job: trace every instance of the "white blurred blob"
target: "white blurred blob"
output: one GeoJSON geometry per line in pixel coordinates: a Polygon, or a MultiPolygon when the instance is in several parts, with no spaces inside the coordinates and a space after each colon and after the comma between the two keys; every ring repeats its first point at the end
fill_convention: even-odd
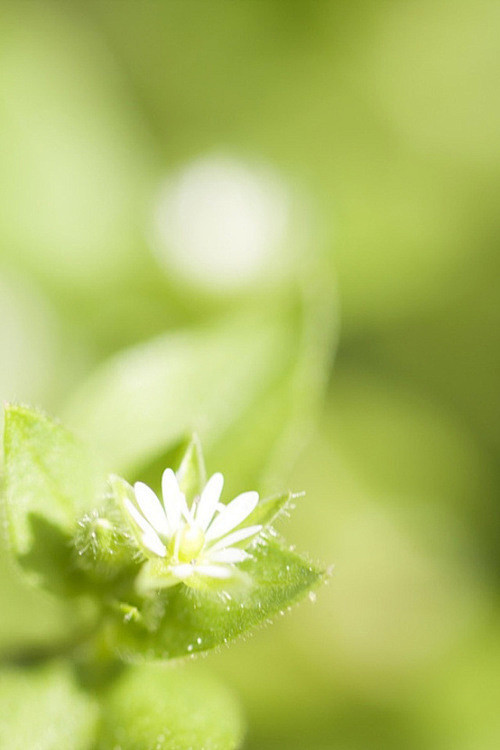
{"type": "Polygon", "coordinates": [[[291,195],[289,189],[270,167],[246,163],[225,155],[212,155],[195,160],[171,179],[167,179],[160,189],[155,212],[155,245],[157,254],[162,264],[188,281],[216,292],[236,290],[249,285],[264,277],[274,277],[290,266],[290,247],[291,195]]]}

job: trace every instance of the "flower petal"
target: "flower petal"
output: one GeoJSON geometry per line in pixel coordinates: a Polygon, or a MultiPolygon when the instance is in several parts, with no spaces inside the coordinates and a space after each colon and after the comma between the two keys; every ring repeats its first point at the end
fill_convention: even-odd
{"type": "Polygon", "coordinates": [[[215,473],[208,481],[203,490],[201,495],[196,513],[196,523],[205,531],[212,520],[214,514],[220,498],[224,481],[222,473],[215,473]]]}
{"type": "Polygon", "coordinates": [[[153,528],[148,522],[141,514],[134,505],[128,498],[125,498],[124,503],[126,509],[128,513],[132,519],[141,530],[145,533],[155,533],[153,528]]]}
{"type": "Polygon", "coordinates": [[[167,519],[171,534],[175,533],[179,526],[182,514],[188,515],[184,494],[180,491],[175,474],[171,468],[167,468],[163,473],[162,480],[162,495],[167,519]]]}
{"type": "Polygon", "coordinates": [[[254,509],[258,503],[259,499],[258,493],[254,491],[250,491],[241,494],[229,503],[212,522],[207,531],[206,536],[207,541],[219,538],[239,525],[254,509]]]}
{"type": "Polygon", "coordinates": [[[145,547],[152,552],[157,555],[161,557],[165,557],[167,552],[165,545],[161,541],[158,535],[154,531],[151,533],[147,532],[142,535],[142,542],[145,547]]]}
{"type": "Polygon", "coordinates": [[[196,573],[206,576],[221,579],[225,579],[229,578],[233,575],[234,571],[230,568],[226,567],[222,565],[213,565],[208,564],[204,565],[197,565],[195,568],[196,573]]]}
{"type": "Polygon", "coordinates": [[[143,514],[158,534],[169,536],[169,525],[163,508],[157,496],[149,486],[142,482],[136,482],[134,485],[135,496],[138,504],[143,514]]]}
{"type": "Polygon", "coordinates": [[[230,564],[242,562],[250,557],[250,556],[245,550],[237,548],[226,548],[222,549],[216,550],[212,554],[208,553],[207,557],[211,562],[222,563],[230,563],[230,564]]]}
{"type": "Polygon", "coordinates": [[[171,566],[170,570],[173,574],[173,575],[182,580],[191,577],[195,571],[194,567],[189,564],[178,564],[180,565],[171,566]]]}
{"type": "Polygon", "coordinates": [[[255,525],[240,529],[239,529],[220,539],[215,542],[208,552],[216,551],[230,546],[259,533],[262,529],[262,525],[255,525]]]}
{"type": "Polygon", "coordinates": [[[128,498],[125,498],[124,503],[126,509],[133,522],[137,525],[142,533],[140,535],[140,539],[143,545],[149,550],[162,557],[166,556],[166,548],[161,541],[157,533],[145,518],[141,514],[134,505],[128,498]]]}

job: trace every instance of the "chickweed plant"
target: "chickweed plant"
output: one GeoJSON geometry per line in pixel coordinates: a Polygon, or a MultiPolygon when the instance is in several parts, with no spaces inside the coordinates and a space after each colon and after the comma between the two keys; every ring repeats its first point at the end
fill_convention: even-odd
{"type": "Polygon", "coordinates": [[[4,460],[4,519],[8,549],[30,581],[68,604],[74,624],[67,638],[34,652],[10,654],[10,664],[0,672],[0,697],[4,713],[0,728],[0,747],[10,750],[63,750],[228,750],[241,746],[243,721],[230,691],[182,661],[226,644],[276,615],[312,591],[322,579],[323,571],[285,545],[275,529],[276,521],[293,507],[295,495],[290,492],[263,498],[253,489],[245,487],[234,497],[225,497],[223,475],[219,471],[207,477],[201,445],[195,435],[173,447],[171,462],[157,476],[155,490],[141,480],[131,484],[123,477],[103,472],[84,445],[62,426],[35,409],[11,404],[5,408],[4,460]]]}

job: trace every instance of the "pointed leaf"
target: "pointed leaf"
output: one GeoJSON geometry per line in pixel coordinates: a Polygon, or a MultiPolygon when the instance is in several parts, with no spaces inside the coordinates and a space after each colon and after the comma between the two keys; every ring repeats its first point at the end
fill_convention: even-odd
{"type": "Polygon", "coordinates": [[[95,504],[98,491],[95,467],[87,452],[68,431],[39,412],[20,406],[7,406],[5,413],[4,449],[5,455],[5,495],[7,523],[12,550],[24,567],[53,588],[71,588],[72,568],[70,541],[79,517],[95,504]]]}
{"type": "Polygon", "coordinates": [[[194,590],[181,584],[154,594],[154,601],[163,605],[163,614],[154,625],[148,629],[134,622],[115,622],[115,626],[110,632],[110,645],[120,656],[134,660],[141,657],[166,659],[178,657],[211,649],[231,640],[281,611],[301,598],[321,581],[323,573],[296,554],[279,546],[276,542],[267,542],[251,550],[253,557],[237,566],[243,582],[241,589],[228,587],[228,595],[221,594],[220,582],[213,586],[213,590],[194,590]]]}

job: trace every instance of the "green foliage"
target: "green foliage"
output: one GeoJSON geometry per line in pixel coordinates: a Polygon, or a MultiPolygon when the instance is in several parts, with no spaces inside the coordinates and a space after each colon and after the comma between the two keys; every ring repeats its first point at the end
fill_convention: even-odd
{"type": "MultiPolygon", "coordinates": [[[[36,582],[66,598],[85,593],[73,603],[79,627],[48,654],[70,653],[80,682],[77,686],[68,668],[59,664],[32,671],[8,670],[0,674],[0,700],[7,717],[0,723],[0,747],[10,750],[55,750],[62,747],[72,750],[190,750],[230,750],[239,747],[243,735],[240,714],[230,695],[209,678],[171,668],[129,664],[135,661],[180,659],[219,647],[287,609],[321,581],[323,572],[278,543],[270,524],[289,507],[293,496],[287,493],[262,500],[243,524],[263,526],[258,538],[239,540],[251,556],[232,566],[233,576],[225,579],[193,573],[187,585],[169,569],[171,557],[152,554],[131,519],[129,501],[139,508],[133,487],[120,476],[111,475],[106,494],[99,490],[94,466],[85,449],[66,430],[43,415],[26,407],[10,406],[5,415],[5,477],[7,518],[11,551],[36,582]],[[87,692],[100,696],[100,714],[87,692]],[[84,615],[87,603],[92,616],[84,615]]],[[[178,483],[190,506],[202,492],[207,480],[203,454],[197,436],[171,445],[167,452],[178,483]]],[[[35,660],[44,654],[36,651],[24,656],[35,660]]]]}
{"type": "Polygon", "coordinates": [[[95,500],[93,477],[89,458],[85,450],[68,431],[38,412],[23,406],[11,405],[5,408],[5,433],[4,437],[6,497],[12,540],[19,553],[26,553],[34,543],[29,527],[29,515],[40,514],[66,533],[72,533],[76,517],[92,507],[95,500]]]}
{"type": "Polygon", "coordinates": [[[69,667],[59,664],[42,668],[26,670],[16,669],[6,669],[0,672],[0,703],[1,709],[0,732],[0,748],[7,750],[91,750],[98,720],[98,710],[94,701],[75,684],[69,667]]]}
{"type": "Polygon", "coordinates": [[[119,355],[101,367],[79,392],[70,405],[68,419],[105,457],[110,469],[118,473],[140,473],[145,466],[188,432],[198,429],[205,442],[216,440],[262,393],[262,384],[272,382],[283,362],[276,362],[275,352],[286,358],[288,332],[286,319],[278,310],[274,319],[254,314],[241,316],[226,323],[192,332],[169,334],[119,355]]]}
{"type": "Polygon", "coordinates": [[[305,433],[319,393],[330,348],[331,301],[320,288],[313,298],[306,300],[296,291],[266,299],[265,315],[259,308],[232,315],[231,319],[190,331],[169,333],[116,356],[100,367],[72,399],[67,411],[67,419],[105,459],[110,469],[133,479],[151,477],[151,466],[165,468],[172,445],[194,429],[200,434],[211,465],[227,467],[227,486],[234,490],[255,484],[274,461],[281,462],[296,451],[297,436],[305,433]]]}
{"type": "MultiPolygon", "coordinates": [[[[288,493],[262,500],[243,525],[263,525],[262,539],[250,544],[251,557],[235,567],[233,579],[220,580],[199,576],[189,588],[170,576],[166,562],[160,557],[146,560],[140,536],[125,508],[125,500],[135,501],[133,488],[121,477],[112,476],[109,481],[110,493],[105,497],[91,492],[91,467],[83,450],[69,433],[43,416],[24,407],[9,407],[6,417],[6,464],[8,515],[14,552],[26,569],[36,573],[40,583],[64,595],[85,592],[92,595],[103,619],[93,641],[106,651],[124,659],[156,658],[165,659],[181,657],[220,646],[273,616],[303,596],[321,580],[322,573],[299,556],[274,541],[266,529],[289,505],[292,495],[288,493]],[[27,552],[18,540],[25,541],[28,530],[27,552]],[[84,509],[88,510],[82,518],[77,515],[84,509]]],[[[206,481],[205,463],[197,437],[172,447],[170,453],[179,482],[191,502],[201,491],[206,481]]],[[[248,546],[250,540],[242,540],[240,546],[248,546]]]]}
{"type": "Polygon", "coordinates": [[[72,560],[71,540],[79,517],[95,505],[98,489],[95,468],[86,449],[66,430],[40,413],[22,406],[6,406],[4,443],[5,469],[5,501],[9,535],[12,550],[25,569],[46,585],[62,593],[68,593],[79,584],[72,560]]]}
{"type": "Polygon", "coordinates": [[[120,657],[133,660],[143,657],[165,659],[176,658],[212,649],[228,642],[284,610],[318,585],[322,578],[322,572],[296,554],[282,547],[275,542],[258,543],[251,551],[253,557],[238,566],[244,578],[226,591],[205,589],[200,591],[180,586],[157,593],[148,604],[150,608],[139,622],[122,618],[110,625],[108,633],[109,645],[120,657]]]}
{"type": "Polygon", "coordinates": [[[233,750],[240,746],[243,730],[240,712],[230,692],[213,679],[203,674],[164,666],[142,665],[129,670],[103,697],[102,716],[97,750],[109,750],[116,747],[122,750],[213,750],[233,750]]]}
{"type": "Polygon", "coordinates": [[[5,654],[27,650],[44,649],[52,643],[68,639],[78,624],[78,613],[73,602],[53,597],[44,591],[31,585],[23,572],[13,560],[8,547],[2,534],[0,552],[0,659],[5,654]],[[36,611],[36,618],[28,615],[36,611]]]}

